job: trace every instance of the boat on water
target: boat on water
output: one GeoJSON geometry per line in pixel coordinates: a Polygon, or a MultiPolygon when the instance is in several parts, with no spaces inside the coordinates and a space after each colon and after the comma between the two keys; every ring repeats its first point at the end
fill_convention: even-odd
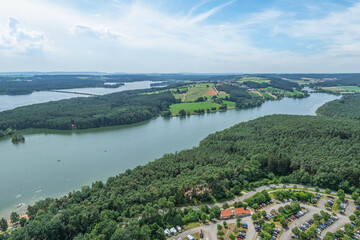
{"type": "Polygon", "coordinates": [[[20,208],[22,205],[22,203],[19,203],[17,206],[17,208],[20,208]]]}

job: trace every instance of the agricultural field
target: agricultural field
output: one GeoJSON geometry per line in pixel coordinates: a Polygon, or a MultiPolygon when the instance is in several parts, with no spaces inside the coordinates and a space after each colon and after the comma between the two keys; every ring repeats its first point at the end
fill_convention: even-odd
{"type": "Polygon", "coordinates": [[[256,77],[244,76],[245,77],[241,77],[243,78],[237,82],[242,83],[247,81],[250,81],[260,83],[268,83],[271,81],[265,78],[260,77],[256,77]]]}
{"type": "Polygon", "coordinates": [[[337,86],[335,87],[322,87],[320,88],[327,91],[334,92],[343,94],[350,93],[359,93],[360,91],[360,87],[358,86],[337,86]]]}
{"type": "MultiPolygon", "coordinates": [[[[212,102],[206,101],[202,102],[197,102],[183,103],[179,103],[170,105],[170,110],[172,115],[176,115],[178,114],[180,110],[184,109],[186,112],[195,113],[195,110],[203,109],[205,110],[210,109],[215,107],[217,110],[219,107],[220,106],[212,102]]],[[[228,105],[230,108],[229,104],[228,105]]],[[[235,103],[234,104],[235,106],[235,103]]]]}
{"type": "MultiPolygon", "coordinates": [[[[204,84],[198,84],[190,85],[189,84],[188,89],[183,98],[183,102],[191,102],[196,101],[199,97],[203,97],[207,95],[208,91],[212,88],[214,84],[206,83],[204,84]]],[[[212,95],[216,95],[216,93],[214,90],[215,94],[212,95]]]]}

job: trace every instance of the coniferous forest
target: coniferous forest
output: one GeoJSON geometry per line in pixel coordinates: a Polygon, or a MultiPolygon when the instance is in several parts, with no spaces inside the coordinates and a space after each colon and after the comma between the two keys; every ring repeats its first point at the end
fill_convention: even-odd
{"type": "Polygon", "coordinates": [[[272,115],[236,125],[223,131],[212,134],[203,140],[198,147],[173,154],[166,154],[161,158],[147,164],[108,179],[106,183],[96,182],[89,186],[85,186],[79,191],[75,191],[59,199],[45,199],[28,208],[31,220],[22,228],[10,235],[9,239],[164,239],[163,229],[171,225],[182,224],[200,218],[194,212],[182,211],[174,207],[185,203],[200,202],[209,202],[215,199],[230,198],[244,189],[251,189],[272,182],[287,182],[307,184],[336,190],[340,188],[348,192],[355,191],[359,186],[360,170],[358,160],[360,152],[360,122],[352,120],[307,116],[272,115]],[[158,210],[162,208],[169,208],[166,214],[161,214],[158,210]],[[203,191],[195,191],[201,186],[203,191]]]}

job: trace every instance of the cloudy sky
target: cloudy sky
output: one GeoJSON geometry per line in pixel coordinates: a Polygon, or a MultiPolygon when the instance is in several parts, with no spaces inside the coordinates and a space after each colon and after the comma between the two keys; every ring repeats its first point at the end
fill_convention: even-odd
{"type": "Polygon", "coordinates": [[[360,0],[136,0],[132,1],[120,0],[0,0],[0,71],[95,71],[136,73],[165,72],[238,72],[252,73],[271,72],[360,72],[360,0]]]}

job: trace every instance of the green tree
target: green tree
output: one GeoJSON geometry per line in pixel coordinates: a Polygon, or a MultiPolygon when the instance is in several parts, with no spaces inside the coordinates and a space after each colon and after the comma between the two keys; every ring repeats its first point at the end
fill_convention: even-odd
{"type": "Polygon", "coordinates": [[[229,237],[231,240],[235,240],[235,235],[233,235],[232,232],[229,236],[229,237]]]}
{"type": "Polygon", "coordinates": [[[309,238],[311,239],[315,238],[317,234],[317,230],[315,226],[313,226],[309,229],[308,234],[309,238]]]}
{"type": "Polygon", "coordinates": [[[300,230],[296,227],[295,226],[292,230],[292,233],[295,235],[299,236],[300,234],[300,230]]]}
{"type": "Polygon", "coordinates": [[[313,217],[315,221],[321,221],[322,217],[318,214],[314,214],[313,217]]]}
{"type": "Polygon", "coordinates": [[[335,235],[333,233],[329,232],[327,232],[324,238],[324,240],[334,240],[335,239],[335,235]]]}
{"type": "Polygon", "coordinates": [[[224,210],[228,208],[229,208],[229,204],[228,203],[224,203],[222,207],[223,207],[224,210]]]}
{"type": "Polygon", "coordinates": [[[22,217],[22,219],[21,217],[19,222],[21,227],[25,227],[24,226],[27,221],[27,219],[22,217]]]}
{"type": "Polygon", "coordinates": [[[353,192],[351,195],[351,196],[353,200],[357,200],[359,197],[360,196],[358,192],[353,192]]]}
{"type": "Polygon", "coordinates": [[[343,238],[344,236],[344,232],[339,229],[339,230],[336,231],[336,235],[340,238],[343,238]]]}
{"type": "Polygon", "coordinates": [[[325,191],[326,194],[330,194],[331,192],[332,191],[328,188],[326,188],[325,191]]]}
{"type": "Polygon", "coordinates": [[[200,218],[202,222],[202,223],[206,223],[206,221],[208,218],[206,213],[202,213],[201,216],[201,218],[200,218]]]}
{"type": "Polygon", "coordinates": [[[186,111],[183,109],[182,109],[177,113],[181,116],[186,116],[186,111]]]}
{"type": "Polygon", "coordinates": [[[218,230],[222,230],[223,226],[222,228],[222,225],[218,224],[217,227],[218,230]]]}
{"type": "Polygon", "coordinates": [[[15,212],[12,212],[10,216],[10,219],[12,223],[15,223],[19,221],[19,214],[15,212]]]}
{"type": "Polygon", "coordinates": [[[355,215],[351,215],[350,217],[349,215],[349,220],[351,221],[355,221],[356,220],[356,216],[355,215]]]}
{"type": "Polygon", "coordinates": [[[321,192],[320,191],[319,187],[315,187],[315,191],[317,192],[321,192]]]}
{"type": "Polygon", "coordinates": [[[288,224],[284,218],[283,217],[280,221],[280,223],[283,227],[287,227],[288,225],[288,224]]]}
{"type": "Polygon", "coordinates": [[[227,222],[225,220],[223,223],[224,228],[227,228],[227,222]]]}
{"type": "Polygon", "coordinates": [[[5,218],[1,218],[0,221],[0,228],[2,231],[6,231],[8,227],[7,220],[5,218]]]}
{"type": "Polygon", "coordinates": [[[237,223],[237,228],[240,228],[241,224],[241,218],[238,218],[236,219],[237,223]]]}
{"type": "Polygon", "coordinates": [[[349,237],[353,237],[354,233],[354,227],[350,224],[345,224],[344,228],[345,226],[345,231],[346,235],[351,236],[349,237]]]}
{"type": "Polygon", "coordinates": [[[213,216],[212,218],[220,218],[221,210],[219,206],[214,206],[214,207],[210,209],[210,214],[214,215],[213,216]]]}

